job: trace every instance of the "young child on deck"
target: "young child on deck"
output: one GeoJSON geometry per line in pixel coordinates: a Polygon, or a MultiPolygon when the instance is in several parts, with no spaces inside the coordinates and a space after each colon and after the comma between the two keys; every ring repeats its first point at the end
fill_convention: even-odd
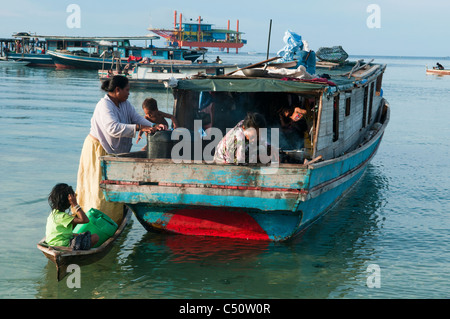
{"type": "Polygon", "coordinates": [[[57,246],[70,247],[76,250],[88,250],[98,242],[99,238],[98,234],[92,234],[88,231],[80,234],[73,234],[73,228],[78,224],[84,224],[89,222],[89,219],[86,215],[83,210],[77,202],[75,194],[71,186],[63,183],[55,185],[48,197],[48,201],[52,211],[47,219],[46,232],[46,242],[51,246],[57,246]],[[73,214],[69,215],[66,211],[71,206],[73,214]]]}
{"type": "MultiPolygon", "coordinates": [[[[142,107],[145,114],[144,118],[155,124],[162,124],[168,127],[168,123],[166,119],[167,118],[171,119],[173,129],[177,128],[178,124],[176,120],[175,116],[158,110],[157,101],[153,98],[148,98],[143,101],[142,107]]],[[[142,131],[140,131],[137,139],[136,143],[138,143],[142,137],[142,131]]],[[[141,149],[146,151],[147,146],[141,149]]]]}

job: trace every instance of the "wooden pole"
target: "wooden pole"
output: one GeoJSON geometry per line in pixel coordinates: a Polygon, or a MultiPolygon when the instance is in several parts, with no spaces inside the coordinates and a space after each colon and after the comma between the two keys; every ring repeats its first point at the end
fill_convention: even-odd
{"type": "Polygon", "coordinates": [[[268,38],[268,43],[267,52],[266,59],[270,58],[269,57],[270,42],[271,34],[272,23],[272,19],[270,19],[269,33],[268,38]]]}
{"type": "MultiPolygon", "coordinates": [[[[236,39],[235,39],[237,43],[239,39],[238,40],[239,36],[239,20],[237,20],[237,24],[236,37],[235,35],[236,39]]],[[[236,54],[238,53],[238,49],[236,46],[236,54]]]]}

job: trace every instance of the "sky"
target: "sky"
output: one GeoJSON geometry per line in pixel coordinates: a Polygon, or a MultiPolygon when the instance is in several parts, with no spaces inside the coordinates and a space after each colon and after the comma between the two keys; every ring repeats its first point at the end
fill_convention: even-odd
{"type": "MultiPolygon", "coordinates": [[[[285,1],[249,0],[206,1],[166,0],[108,0],[16,0],[12,1],[0,0],[0,37],[9,39],[14,32],[28,32],[44,35],[79,36],[140,36],[149,34],[148,28],[173,28],[174,12],[182,13],[184,19],[197,19],[200,15],[205,23],[211,23],[218,28],[226,28],[228,19],[232,29],[236,29],[237,20],[247,42],[241,51],[261,52],[266,53],[268,46],[270,20],[272,20],[269,51],[276,52],[285,46],[283,38],[287,30],[295,32],[308,42],[311,49],[316,51],[320,48],[341,45],[349,55],[425,56],[440,57],[450,56],[450,44],[447,40],[450,28],[450,1],[446,0],[334,0],[309,1],[293,0],[285,1]],[[72,3],[79,7],[79,23],[73,24],[73,11],[68,9],[72,3]]],[[[163,40],[153,43],[159,46],[164,46],[163,40]]]]}

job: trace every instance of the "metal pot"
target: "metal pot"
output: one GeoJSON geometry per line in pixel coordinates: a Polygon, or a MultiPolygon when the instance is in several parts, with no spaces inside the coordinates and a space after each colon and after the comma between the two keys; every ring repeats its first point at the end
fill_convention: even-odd
{"type": "Polygon", "coordinates": [[[261,77],[265,76],[268,72],[267,70],[263,69],[243,69],[242,72],[243,72],[245,76],[250,77],[261,77]]]}
{"type": "Polygon", "coordinates": [[[301,149],[299,150],[281,150],[280,153],[282,156],[284,161],[291,163],[303,163],[305,158],[306,158],[307,152],[305,149],[301,149]]]}

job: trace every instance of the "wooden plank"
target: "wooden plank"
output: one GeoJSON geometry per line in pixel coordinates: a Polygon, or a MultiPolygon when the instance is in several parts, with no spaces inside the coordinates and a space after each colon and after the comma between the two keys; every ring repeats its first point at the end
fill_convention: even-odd
{"type": "Polygon", "coordinates": [[[156,159],[140,159],[109,157],[102,157],[102,164],[105,169],[105,175],[103,179],[109,181],[118,181],[145,184],[157,184],[172,183],[187,186],[203,187],[220,186],[241,186],[250,187],[298,189],[303,187],[306,178],[307,170],[305,166],[297,165],[286,165],[282,164],[278,167],[274,166],[273,169],[276,169],[276,174],[265,174],[265,169],[270,170],[271,166],[231,165],[226,165],[199,163],[176,163],[169,159],[162,160],[156,159]]]}
{"type": "Polygon", "coordinates": [[[357,79],[362,79],[369,76],[375,72],[380,68],[380,65],[374,65],[368,69],[363,70],[359,70],[358,72],[353,73],[353,75],[351,75],[357,79]]]}

